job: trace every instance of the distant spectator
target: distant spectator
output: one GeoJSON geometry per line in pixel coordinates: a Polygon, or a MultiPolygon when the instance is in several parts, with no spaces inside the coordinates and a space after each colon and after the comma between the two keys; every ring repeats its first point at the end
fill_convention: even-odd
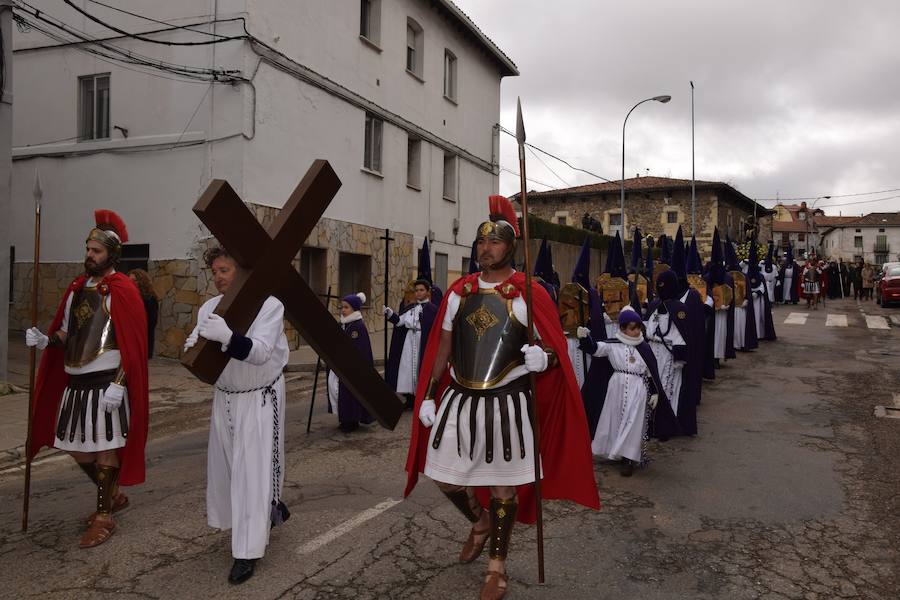
{"type": "Polygon", "coordinates": [[[158,318],[158,311],[159,305],[158,298],[152,284],[150,276],[145,270],[136,268],[129,271],[129,276],[136,284],[140,292],[145,308],[147,316],[148,334],[148,358],[152,358],[154,354],[155,330],[158,318]]]}
{"type": "Polygon", "coordinates": [[[862,283],[862,290],[864,299],[871,300],[873,295],[874,282],[875,272],[873,268],[870,264],[865,264],[862,269],[861,273],[862,283]]]}

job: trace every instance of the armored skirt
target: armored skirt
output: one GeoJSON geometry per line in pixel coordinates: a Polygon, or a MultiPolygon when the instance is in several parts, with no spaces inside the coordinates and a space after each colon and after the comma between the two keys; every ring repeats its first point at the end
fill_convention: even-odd
{"type": "Polygon", "coordinates": [[[467,389],[453,380],[441,397],[435,423],[431,430],[424,473],[430,478],[444,483],[466,486],[515,486],[534,482],[533,434],[529,409],[531,394],[526,377],[520,377],[501,387],[484,390],[467,389]]]}
{"type": "Polygon", "coordinates": [[[127,390],[118,411],[108,412],[103,410],[101,402],[104,392],[115,376],[116,369],[87,373],[79,375],[70,375],[68,384],[60,401],[57,422],[56,436],[54,447],[60,450],[90,453],[120,448],[125,446],[128,429],[129,405],[127,390]]]}

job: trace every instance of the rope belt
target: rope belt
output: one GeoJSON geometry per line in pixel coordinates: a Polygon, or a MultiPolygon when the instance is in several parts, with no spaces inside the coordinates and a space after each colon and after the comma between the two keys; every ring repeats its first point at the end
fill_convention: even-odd
{"type": "Polygon", "coordinates": [[[271,397],[274,403],[277,399],[277,395],[274,386],[279,380],[283,378],[283,374],[279,374],[279,376],[269,384],[246,390],[230,390],[216,385],[215,389],[227,395],[242,394],[250,393],[259,391],[263,391],[262,398],[262,406],[265,406],[267,397],[271,397]]]}

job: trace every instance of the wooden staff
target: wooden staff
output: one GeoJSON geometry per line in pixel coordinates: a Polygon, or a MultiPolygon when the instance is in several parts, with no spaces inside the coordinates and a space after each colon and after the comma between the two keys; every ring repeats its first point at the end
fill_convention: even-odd
{"type": "MultiPolygon", "coordinates": [[[[25,455],[26,454],[22,520],[22,532],[27,531],[28,523],[31,474],[32,420],[35,400],[34,393],[35,385],[36,347],[32,346],[29,353],[29,393],[25,455]]],[[[38,319],[39,267],[41,220],[41,205],[42,191],[38,172],[36,169],[33,193],[35,210],[35,224],[31,304],[31,326],[36,328],[38,319]]]]}
{"type": "MultiPolygon", "coordinates": [[[[527,332],[529,345],[535,345],[533,308],[532,301],[531,274],[529,268],[531,264],[530,256],[525,161],[525,133],[520,99],[517,99],[517,118],[516,135],[519,153],[520,183],[520,198],[523,225],[522,232],[524,247],[525,277],[525,298],[527,313],[527,332]]],[[[533,445],[535,480],[534,486],[535,496],[538,563],[538,577],[539,583],[543,584],[545,580],[544,573],[544,554],[543,531],[540,452],[540,425],[536,393],[535,376],[533,372],[529,372],[533,421],[533,445]]]]}
{"type": "MultiPolygon", "coordinates": [[[[318,383],[319,375],[321,367],[321,357],[317,355],[317,359],[314,378],[314,384],[312,389],[308,421],[306,429],[306,433],[309,434],[310,432],[318,383]]],[[[332,287],[329,285],[326,296],[326,303],[330,302],[332,295],[332,287]]],[[[326,400],[331,401],[327,399],[327,381],[326,384],[326,400]]]]}

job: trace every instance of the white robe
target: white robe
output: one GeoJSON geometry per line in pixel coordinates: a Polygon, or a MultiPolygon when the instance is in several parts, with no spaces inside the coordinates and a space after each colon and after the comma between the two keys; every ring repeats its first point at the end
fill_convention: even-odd
{"type": "Polygon", "coordinates": [[[566,335],[568,354],[572,365],[579,389],[581,389],[584,384],[585,373],[590,369],[591,363],[591,356],[579,349],[579,339],[566,335]]]}
{"type": "Polygon", "coordinates": [[[402,314],[398,315],[399,321],[398,325],[405,327],[408,330],[404,340],[399,367],[396,392],[402,394],[415,394],[418,378],[419,361],[422,333],[421,317],[423,310],[422,304],[417,304],[402,314]]]}
{"type": "Polygon", "coordinates": [[[785,303],[792,302],[798,299],[794,297],[796,293],[793,286],[794,267],[789,267],[785,269],[782,293],[783,301],[785,303]]]}
{"type": "MultiPolygon", "coordinates": [[[[624,458],[640,462],[642,453],[641,449],[646,430],[646,418],[648,390],[645,380],[647,373],[647,367],[635,346],[624,343],[597,342],[598,346],[593,356],[600,357],[607,356],[614,370],[609,382],[605,401],[591,446],[593,454],[613,460],[624,458]]],[[[617,335],[618,340],[627,337],[623,335],[617,335]]]]}
{"type": "Polygon", "coordinates": [[[675,360],[673,352],[676,348],[684,348],[686,343],[678,328],[674,326],[669,327],[670,315],[654,311],[645,322],[648,342],[656,359],[661,383],[670,402],[674,414],[678,414],[678,402],[682,383],[684,360],[675,360]]]}
{"type": "Polygon", "coordinates": [[[766,288],[764,282],[751,290],[753,300],[755,323],[757,334],[757,339],[762,340],[765,336],[765,300],[766,288]]]}
{"type": "Polygon", "coordinates": [[[746,298],[741,306],[735,306],[734,315],[734,333],[733,344],[735,349],[743,349],[746,345],[746,334],[747,306],[748,302],[746,298]]]}
{"type": "MultiPolygon", "coordinates": [[[[476,412],[474,445],[470,440],[469,404],[472,400],[464,400],[461,413],[454,398],[460,393],[448,386],[438,403],[435,424],[440,423],[448,410],[443,436],[437,449],[432,446],[437,426],[432,426],[429,437],[424,474],[433,480],[455,485],[472,486],[514,486],[534,482],[533,432],[529,418],[523,418],[522,428],[525,453],[525,459],[521,458],[518,437],[515,433],[511,436],[512,456],[510,462],[503,459],[501,419],[499,403],[494,403],[494,418],[493,451],[495,459],[490,463],[485,462],[486,446],[483,404],[476,412]],[[457,433],[459,441],[459,453],[457,443],[457,433]]],[[[452,331],[454,318],[460,306],[460,296],[451,291],[446,298],[447,306],[441,328],[446,331],[452,331]]],[[[527,311],[524,298],[517,296],[512,303],[513,316],[521,323],[527,323],[527,311]]],[[[486,390],[503,386],[529,373],[523,365],[515,366],[499,383],[486,390]]],[[[496,287],[496,283],[485,282],[479,278],[479,287],[483,289],[496,287]]],[[[507,399],[507,414],[514,415],[514,408],[511,399],[507,399]]],[[[519,400],[524,409],[524,395],[520,394],[519,400]]],[[[456,380],[455,372],[450,366],[450,375],[456,380]]],[[[540,337],[535,329],[535,337],[540,337]]]]}
{"type": "Polygon", "coordinates": [[[766,272],[764,266],[765,266],[764,262],[760,262],[760,270],[763,280],[765,281],[766,291],[769,297],[770,304],[775,302],[775,290],[778,273],[777,269],[773,266],[772,272],[766,272]]]}
{"type": "MultiPolygon", "coordinates": [[[[279,501],[284,478],[284,448],[285,388],[282,370],[287,363],[289,351],[284,330],[284,309],[282,303],[273,297],[268,297],[246,334],[252,341],[250,353],[244,360],[230,359],[215,385],[208,448],[207,516],[210,527],[232,530],[232,554],[234,558],[253,559],[262,557],[268,544],[272,501],[279,501]]],[[[202,322],[216,307],[223,296],[218,296],[204,303],[198,314],[198,322],[202,322]]],[[[199,332],[196,327],[191,336],[195,340],[199,332]]]]}
{"type": "MultiPolygon", "coordinates": [[[[715,327],[714,338],[714,358],[721,359],[725,359],[727,340],[728,308],[726,307],[715,311],[714,316],[715,327]]],[[[713,307],[714,302],[712,295],[707,295],[706,305],[713,307]]]]}

